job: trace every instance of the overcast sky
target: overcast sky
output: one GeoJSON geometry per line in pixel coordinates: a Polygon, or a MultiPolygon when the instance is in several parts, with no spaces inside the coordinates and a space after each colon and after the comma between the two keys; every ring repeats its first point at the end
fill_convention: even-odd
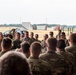
{"type": "Polygon", "coordinates": [[[9,23],[7,24],[14,23],[29,22],[33,23],[31,24],[46,23],[47,20],[47,23],[52,24],[65,24],[72,25],[76,25],[76,0],[0,0],[0,24],[2,24],[9,23]]]}

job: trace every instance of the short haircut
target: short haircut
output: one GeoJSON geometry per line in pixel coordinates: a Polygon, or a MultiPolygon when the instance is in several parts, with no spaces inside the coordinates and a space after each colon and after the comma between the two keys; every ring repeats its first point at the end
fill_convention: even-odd
{"type": "Polygon", "coordinates": [[[29,32],[27,31],[25,31],[25,36],[29,36],[29,32]]]}
{"type": "Polygon", "coordinates": [[[6,37],[4,39],[3,37],[2,43],[2,47],[6,49],[10,48],[12,44],[12,40],[10,38],[6,37]]]}
{"type": "Polygon", "coordinates": [[[46,43],[48,44],[49,48],[53,48],[57,46],[57,39],[55,38],[48,38],[46,43]]]}
{"type": "Polygon", "coordinates": [[[49,35],[53,35],[54,34],[51,30],[51,32],[49,32],[49,35]]]}
{"type": "Polygon", "coordinates": [[[30,49],[32,50],[33,54],[38,54],[36,53],[41,51],[41,44],[38,42],[33,42],[31,45],[30,49]]]}
{"type": "Polygon", "coordinates": [[[30,32],[30,34],[35,34],[32,32],[30,32]]]}
{"type": "Polygon", "coordinates": [[[6,37],[8,37],[12,39],[13,39],[13,36],[11,34],[7,34],[6,37]]]}
{"type": "Polygon", "coordinates": [[[11,51],[10,51],[6,53],[0,58],[0,75],[29,75],[30,73],[30,71],[28,63],[25,56],[19,52],[11,51]]]}
{"type": "Polygon", "coordinates": [[[35,38],[38,38],[40,36],[37,34],[35,34],[35,38]]]}
{"type": "Polygon", "coordinates": [[[44,37],[45,38],[47,39],[48,38],[48,34],[45,34],[44,37]]]}
{"type": "Polygon", "coordinates": [[[26,31],[24,32],[28,34],[30,32],[26,31]]]}
{"type": "Polygon", "coordinates": [[[43,35],[47,37],[48,37],[48,34],[43,35]]]}
{"type": "Polygon", "coordinates": [[[58,31],[61,32],[60,28],[58,31]]]}
{"type": "Polygon", "coordinates": [[[76,33],[72,33],[69,38],[70,39],[72,43],[76,43],[76,33]]]}
{"type": "Polygon", "coordinates": [[[34,33],[32,32],[30,32],[30,36],[34,36],[34,33]]]}
{"type": "Polygon", "coordinates": [[[40,36],[37,34],[35,34],[35,36],[40,36]]]}
{"type": "Polygon", "coordinates": [[[20,33],[18,32],[15,33],[18,34],[20,37],[20,33]]]}
{"type": "Polygon", "coordinates": [[[64,49],[66,46],[65,41],[62,39],[61,39],[57,41],[57,47],[60,49],[64,49]]]}
{"type": "Polygon", "coordinates": [[[29,43],[24,41],[24,42],[21,43],[21,47],[23,51],[23,53],[25,53],[29,52],[30,44],[29,43]]]}
{"type": "Polygon", "coordinates": [[[65,35],[65,32],[63,32],[59,35],[65,35]]]}

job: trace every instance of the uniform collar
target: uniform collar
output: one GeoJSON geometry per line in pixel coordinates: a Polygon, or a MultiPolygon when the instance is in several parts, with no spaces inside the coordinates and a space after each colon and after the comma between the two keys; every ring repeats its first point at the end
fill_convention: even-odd
{"type": "Polygon", "coordinates": [[[47,51],[47,53],[55,53],[55,49],[54,51],[47,51]]]}
{"type": "Polygon", "coordinates": [[[34,57],[30,56],[29,58],[34,59],[40,59],[38,57],[34,57]]]}

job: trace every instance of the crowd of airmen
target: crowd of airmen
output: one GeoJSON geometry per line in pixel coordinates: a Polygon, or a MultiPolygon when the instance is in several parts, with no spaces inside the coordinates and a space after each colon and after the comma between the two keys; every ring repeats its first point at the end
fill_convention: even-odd
{"type": "Polygon", "coordinates": [[[34,33],[32,32],[29,33],[27,30],[22,36],[19,32],[16,32],[16,33],[12,35],[11,33],[5,36],[4,37],[1,31],[0,34],[0,75],[76,75],[76,33],[71,33],[68,39],[66,38],[66,34],[60,30],[58,30],[58,34],[55,38],[54,35],[53,31],[49,32],[49,36],[48,34],[44,34],[43,39],[44,40],[39,40],[39,35],[37,34],[36,33],[34,38],[34,33]]]}

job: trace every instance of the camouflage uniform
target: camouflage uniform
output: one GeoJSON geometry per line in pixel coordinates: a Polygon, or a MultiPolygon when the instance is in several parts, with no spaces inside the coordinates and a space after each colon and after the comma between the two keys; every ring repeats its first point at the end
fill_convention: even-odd
{"type": "Polygon", "coordinates": [[[65,52],[65,50],[63,51],[57,51],[56,53],[64,58],[64,60],[67,60],[65,61],[69,64],[69,68],[70,70],[69,69],[70,75],[72,75],[74,74],[74,64],[75,60],[74,56],[70,53],[69,52],[65,52]]]}
{"type": "Polygon", "coordinates": [[[35,41],[41,43],[41,41],[36,39],[35,40],[35,41]]]}
{"type": "Polygon", "coordinates": [[[66,51],[72,53],[76,52],[76,44],[69,46],[65,48],[66,51]]]}
{"type": "Polygon", "coordinates": [[[64,39],[66,46],[69,46],[68,40],[66,38],[64,39]]]}
{"type": "Polygon", "coordinates": [[[28,61],[30,65],[31,70],[33,75],[52,75],[51,70],[48,63],[38,58],[30,57],[29,56],[28,61]]]}
{"type": "Polygon", "coordinates": [[[46,41],[42,40],[41,43],[42,49],[42,53],[46,52],[47,48],[46,47],[46,41]]]}
{"type": "Polygon", "coordinates": [[[48,62],[51,66],[52,71],[53,75],[70,75],[69,71],[69,67],[65,60],[60,56],[58,55],[53,51],[49,51],[45,53],[41,55],[40,54],[40,58],[48,62]]]}
{"type": "Polygon", "coordinates": [[[56,39],[59,40],[60,36],[60,34],[58,34],[57,36],[56,34],[56,39]]]}
{"type": "Polygon", "coordinates": [[[0,53],[0,57],[7,52],[9,51],[1,51],[0,53]]]}
{"type": "Polygon", "coordinates": [[[76,75],[76,44],[74,44],[65,48],[66,51],[72,53],[74,55],[75,59],[75,66],[74,64],[75,68],[75,75],[76,75]]]}
{"type": "Polygon", "coordinates": [[[31,46],[31,40],[28,36],[27,38],[23,38],[22,41],[23,43],[24,41],[29,43],[31,46]]]}
{"type": "Polygon", "coordinates": [[[34,41],[35,43],[35,38],[30,38],[30,43],[31,45],[34,41]]]}

